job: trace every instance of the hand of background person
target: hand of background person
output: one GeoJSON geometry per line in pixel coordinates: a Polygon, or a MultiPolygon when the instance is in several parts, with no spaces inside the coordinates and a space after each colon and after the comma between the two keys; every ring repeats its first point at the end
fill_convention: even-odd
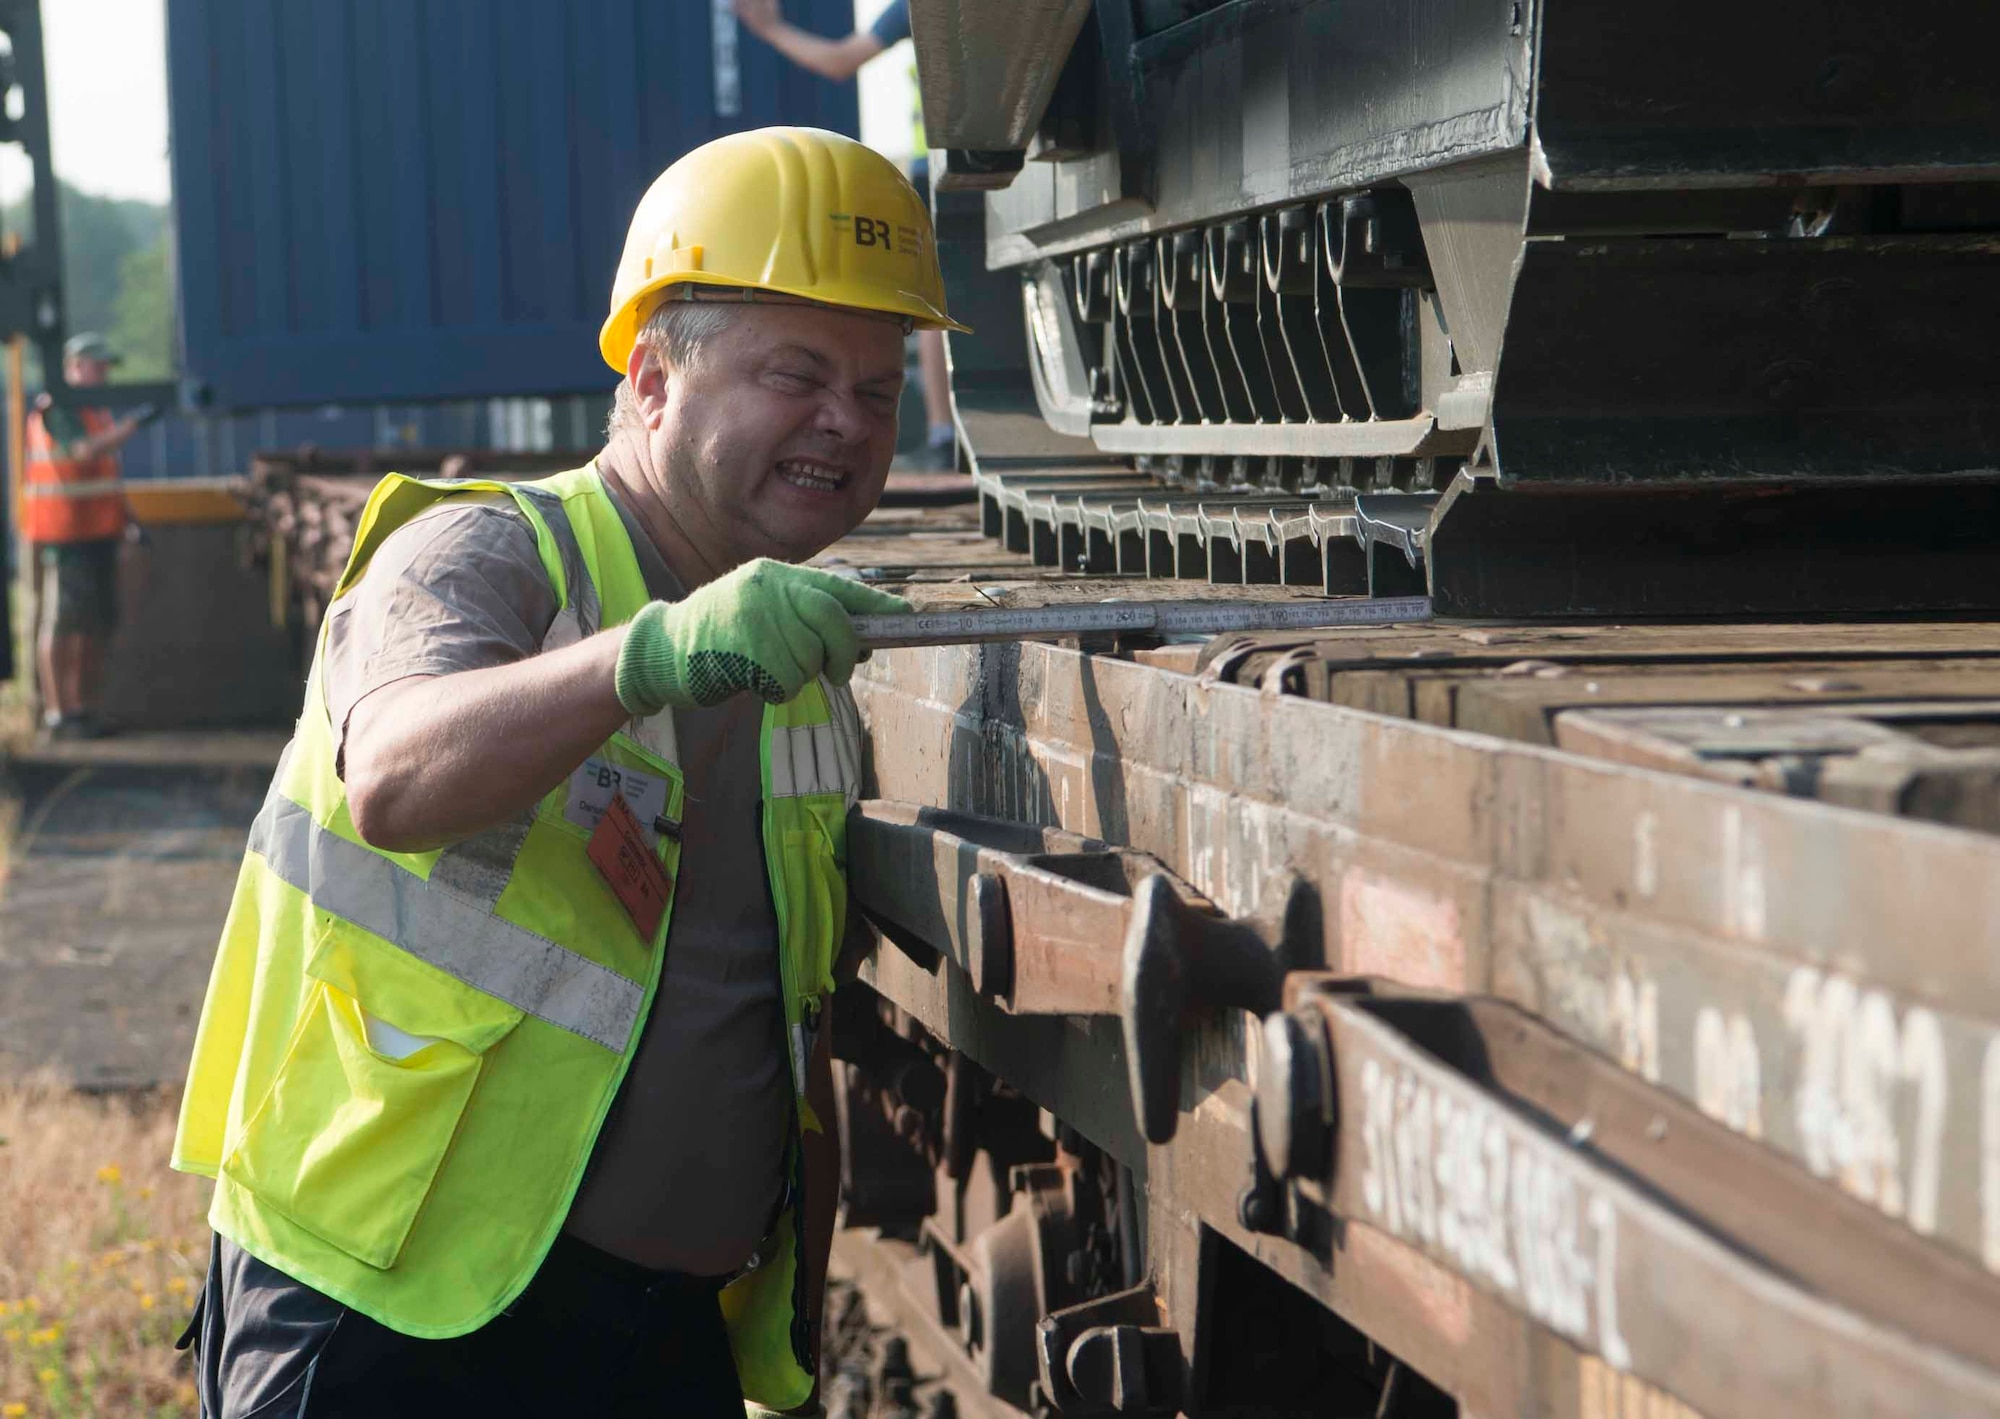
{"type": "Polygon", "coordinates": [[[630,623],[616,666],[617,699],[632,714],[649,715],[668,707],[709,706],[747,690],[774,704],[792,699],[811,678],[823,674],[837,683],[846,682],[863,653],[849,618],[854,614],[884,614],[910,610],[904,599],[826,572],[770,559],[756,559],[677,602],[651,602],[630,623]]]}
{"type": "Polygon", "coordinates": [[[761,36],[766,34],[780,23],[782,18],[778,0],[734,0],[734,11],[740,21],[753,32],[761,36]]]}
{"type": "Polygon", "coordinates": [[[148,403],[133,407],[118,423],[118,430],[122,436],[128,437],[146,425],[159,417],[162,411],[159,405],[154,403],[148,403]]]}

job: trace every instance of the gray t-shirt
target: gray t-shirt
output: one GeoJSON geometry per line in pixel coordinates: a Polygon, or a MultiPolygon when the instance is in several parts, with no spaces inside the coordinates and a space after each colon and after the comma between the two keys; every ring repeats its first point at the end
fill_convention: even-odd
{"type": "MultiPolygon", "coordinates": [[[[675,712],[675,732],[687,803],[664,973],[638,1049],[569,1214],[565,1230],[591,1244],[645,1266],[716,1276],[738,1268],[766,1232],[780,1194],[791,1105],[778,977],[777,928],[766,877],[760,827],[760,701],[742,695],[712,709],[675,712]]],[[[528,525],[509,498],[467,496],[428,509],[382,542],[358,587],[330,607],[323,667],[325,703],[342,745],[354,706],[375,690],[398,680],[511,663],[537,653],[557,609],[528,525]]],[[[651,595],[677,600],[683,589],[628,511],[619,505],[651,595]]]]}

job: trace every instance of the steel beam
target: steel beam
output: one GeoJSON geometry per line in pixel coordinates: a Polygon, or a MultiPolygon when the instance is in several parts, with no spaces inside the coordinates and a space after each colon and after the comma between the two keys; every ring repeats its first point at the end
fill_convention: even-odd
{"type": "MultiPolygon", "coordinates": [[[[883,653],[858,673],[855,691],[875,737],[875,790],[887,796],[1049,825],[1148,852],[1232,917],[1272,910],[1286,870],[1319,892],[1322,954],[1330,969],[1511,1000],[1941,1244],[2000,1267],[2000,1184],[1993,1121],[2000,1110],[2000,982],[1989,966],[2000,910],[2000,840],[1648,772],[1036,645],[883,653]]],[[[1215,1081],[1247,1072],[1239,1047],[1195,1048],[1208,1071],[1184,1078],[1185,1131],[1215,1081]]]]}

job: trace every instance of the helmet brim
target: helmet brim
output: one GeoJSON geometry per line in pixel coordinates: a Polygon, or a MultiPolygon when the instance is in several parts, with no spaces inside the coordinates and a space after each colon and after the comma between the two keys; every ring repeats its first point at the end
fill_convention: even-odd
{"type": "Polygon", "coordinates": [[[600,353],[610,367],[623,377],[640,330],[665,300],[670,287],[696,286],[747,293],[764,293],[783,298],[785,303],[797,303],[837,312],[884,315],[908,320],[914,330],[937,330],[972,335],[971,328],[955,320],[913,292],[900,292],[901,302],[830,302],[809,293],[740,280],[714,273],[673,272],[640,286],[606,322],[600,333],[600,353]]]}

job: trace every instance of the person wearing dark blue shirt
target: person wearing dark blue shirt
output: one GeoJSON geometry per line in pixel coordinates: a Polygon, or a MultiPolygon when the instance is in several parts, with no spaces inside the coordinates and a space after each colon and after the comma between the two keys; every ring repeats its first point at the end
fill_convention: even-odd
{"type": "MultiPolygon", "coordinates": [[[[779,0],[734,0],[734,9],[743,26],[798,66],[835,82],[851,81],[862,67],[911,35],[908,0],[892,0],[871,25],[839,38],[820,35],[791,24],[782,14],[779,0]]],[[[950,403],[943,334],[933,330],[917,333],[921,382],[928,426],[925,467],[943,469],[952,466],[955,435],[950,403]]],[[[928,186],[928,154],[920,108],[913,108],[911,180],[924,192],[928,186]]]]}
{"type": "Polygon", "coordinates": [[[893,0],[869,27],[840,38],[822,36],[797,27],[784,18],[778,0],[735,0],[735,11],[743,25],[801,67],[838,83],[853,79],[863,65],[911,34],[907,0],[893,0]]]}

